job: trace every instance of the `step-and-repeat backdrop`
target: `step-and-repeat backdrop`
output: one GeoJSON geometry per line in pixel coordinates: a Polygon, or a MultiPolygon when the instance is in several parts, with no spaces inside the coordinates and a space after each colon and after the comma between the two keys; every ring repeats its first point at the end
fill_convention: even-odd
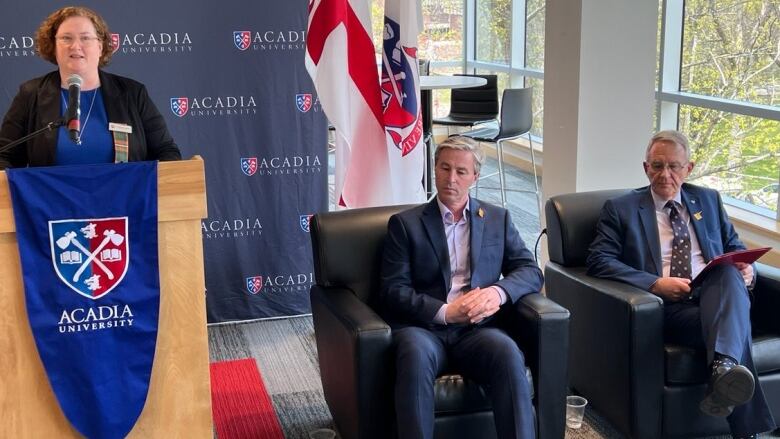
{"type": "MultiPolygon", "coordinates": [[[[327,210],[327,123],[304,65],[307,15],[307,0],[251,2],[235,1],[140,0],[132,2],[79,2],[95,10],[108,22],[116,50],[106,70],[144,83],[186,158],[201,154],[206,164],[208,215],[201,225],[205,256],[208,320],[214,322],[310,313],[308,291],[314,280],[308,222],[312,213],[327,210]]],[[[4,116],[21,83],[57,68],[37,56],[34,45],[34,33],[46,16],[67,2],[30,0],[21,2],[3,1],[0,19],[0,114],[4,116]]],[[[193,300],[200,300],[200,292],[192,291],[193,300]]]]}

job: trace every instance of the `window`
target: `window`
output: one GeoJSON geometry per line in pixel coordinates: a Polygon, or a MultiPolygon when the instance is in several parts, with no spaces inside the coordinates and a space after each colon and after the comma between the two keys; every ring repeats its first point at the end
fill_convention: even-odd
{"type": "MultiPolygon", "coordinates": [[[[421,6],[424,26],[419,38],[418,57],[431,61],[430,74],[478,73],[497,74],[499,78],[499,94],[507,87],[534,87],[534,126],[531,133],[538,138],[542,138],[545,5],[545,0],[421,0],[421,6]]],[[[384,6],[384,0],[374,0],[371,4],[374,39],[377,56],[381,56],[381,40],[384,6]]],[[[433,117],[445,116],[449,109],[450,91],[437,89],[433,94],[433,117]]]]}
{"type": "Polygon", "coordinates": [[[476,23],[475,27],[476,47],[476,59],[483,61],[507,65],[509,64],[511,52],[512,0],[476,0],[476,23]]]}
{"type": "MultiPolygon", "coordinates": [[[[429,74],[450,75],[462,72],[463,67],[464,17],[464,0],[422,0],[422,13],[424,26],[419,38],[419,57],[431,61],[429,74]]],[[[432,111],[434,117],[443,117],[448,113],[450,105],[450,93],[446,90],[434,90],[433,95],[433,106],[432,111]]]]}
{"type": "MultiPolygon", "coordinates": [[[[431,61],[429,74],[448,75],[463,72],[464,14],[464,0],[421,0],[421,8],[423,23],[423,29],[418,38],[418,59],[431,61]]],[[[384,0],[374,0],[371,4],[373,38],[377,60],[381,59],[382,48],[381,44],[384,19],[384,0]]],[[[445,90],[435,90],[433,94],[433,117],[443,117],[448,113],[450,102],[449,92],[445,90]]]]}
{"type": "Polygon", "coordinates": [[[691,177],[694,183],[718,189],[726,202],[775,218],[778,210],[778,182],[780,178],[780,49],[780,5],[774,0],[663,0],[662,23],[663,27],[659,76],[658,128],[677,128],[690,138],[693,159],[697,162],[691,177]]]}
{"type": "Polygon", "coordinates": [[[544,50],[545,18],[545,0],[528,0],[526,8],[526,64],[527,67],[542,71],[544,66],[544,50]]]}
{"type": "Polygon", "coordinates": [[[464,13],[462,0],[422,0],[423,31],[419,37],[419,58],[433,60],[435,65],[440,65],[444,62],[456,62],[459,66],[463,57],[463,19],[464,13]]]}
{"type": "Polygon", "coordinates": [[[470,54],[467,42],[467,72],[498,74],[499,97],[505,88],[534,87],[533,107],[534,119],[532,134],[541,139],[543,132],[543,81],[545,6],[544,0],[472,0],[474,7],[473,35],[466,37],[471,39],[473,49],[470,54]]]}

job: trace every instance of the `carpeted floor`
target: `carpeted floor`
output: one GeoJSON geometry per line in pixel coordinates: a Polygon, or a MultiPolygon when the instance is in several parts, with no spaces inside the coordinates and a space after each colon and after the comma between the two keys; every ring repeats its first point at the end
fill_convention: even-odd
{"type": "MultiPolygon", "coordinates": [[[[247,358],[254,358],[264,381],[266,390],[270,396],[286,439],[308,439],[308,432],[321,428],[336,429],[322,393],[312,320],[309,315],[289,318],[209,326],[210,362],[247,358]]],[[[580,429],[566,429],[566,439],[620,439],[624,437],[620,434],[593,410],[588,408],[583,425],[580,429]]],[[[780,437],[767,435],[762,437],[780,437]]]]}
{"type": "MultiPolygon", "coordinates": [[[[263,377],[266,389],[271,398],[286,439],[308,439],[308,432],[320,428],[335,428],[322,393],[312,321],[310,315],[292,318],[209,326],[210,362],[247,358],[254,358],[263,377]]],[[[572,433],[571,438],[621,437],[608,432],[607,427],[589,414],[582,429],[572,433]]]]}
{"type": "Polygon", "coordinates": [[[223,438],[285,439],[277,417],[275,409],[268,394],[254,358],[241,359],[216,362],[210,364],[212,407],[214,427],[217,437],[223,438]]]}
{"type": "Polygon", "coordinates": [[[322,392],[311,316],[244,323],[209,326],[210,362],[247,358],[254,358],[262,375],[266,389],[270,397],[284,433],[287,439],[308,439],[308,432],[321,428],[335,429],[322,392]]]}

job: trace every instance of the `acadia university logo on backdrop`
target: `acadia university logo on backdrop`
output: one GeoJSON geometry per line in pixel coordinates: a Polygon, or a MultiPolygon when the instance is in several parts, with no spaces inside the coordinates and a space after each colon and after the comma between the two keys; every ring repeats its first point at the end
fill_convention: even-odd
{"type": "Polygon", "coordinates": [[[309,291],[314,282],[314,277],[313,273],[297,273],[293,274],[258,275],[245,277],[245,281],[246,291],[251,295],[256,295],[262,291],[267,294],[270,293],[295,293],[305,291],[309,291]]]}
{"type": "Polygon", "coordinates": [[[222,96],[216,96],[170,97],[170,108],[174,115],[180,117],[223,117],[243,115],[257,115],[257,104],[254,95],[224,95],[222,96]]]}
{"type": "Polygon", "coordinates": [[[237,239],[258,238],[262,235],[263,227],[258,217],[247,217],[243,218],[209,218],[201,221],[201,231],[204,239],[237,239]]]}
{"type": "Polygon", "coordinates": [[[0,58],[27,57],[31,57],[37,55],[33,37],[28,35],[8,35],[0,34],[0,58]]]}
{"type": "Polygon", "coordinates": [[[232,36],[234,47],[241,51],[246,51],[250,49],[256,51],[276,51],[305,50],[306,40],[305,42],[306,30],[289,30],[241,30],[233,31],[232,36]]]}
{"type": "Polygon", "coordinates": [[[120,52],[124,54],[158,54],[192,52],[193,46],[189,32],[154,32],[150,33],[140,32],[132,33],[112,33],[110,36],[111,46],[114,53],[120,52]]]}

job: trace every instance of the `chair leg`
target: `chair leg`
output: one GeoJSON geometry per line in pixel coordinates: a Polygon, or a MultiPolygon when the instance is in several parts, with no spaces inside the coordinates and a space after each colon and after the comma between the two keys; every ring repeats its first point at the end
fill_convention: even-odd
{"type": "Polygon", "coordinates": [[[506,186],[504,169],[503,156],[503,149],[502,140],[498,140],[496,143],[497,147],[498,171],[499,175],[500,191],[502,206],[506,209],[506,186]]]}
{"type": "MultiPolygon", "coordinates": [[[[479,198],[479,184],[481,177],[481,175],[484,170],[483,168],[480,172],[480,177],[478,178],[477,179],[475,183],[475,198],[479,198]]],[[[481,142],[477,142],[480,147],[481,149],[481,142]]]]}
{"type": "Polygon", "coordinates": [[[429,159],[429,166],[426,166],[425,172],[430,174],[430,195],[427,200],[430,201],[437,195],[437,192],[435,182],[435,152],[436,148],[435,137],[432,130],[430,137],[429,142],[430,147],[428,151],[429,159]]]}
{"type": "Polygon", "coordinates": [[[425,189],[427,192],[430,188],[425,185],[433,184],[432,180],[429,180],[430,170],[431,167],[430,162],[430,154],[429,145],[427,141],[428,140],[424,135],[423,140],[423,144],[425,155],[426,160],[424,161],[423,178],[422,180],[423,186],[426,186],[425,189]]]}
{"type": "Polygon", "coordinates": [[[544,228],[542,222],[542,199],[538,181],[533,143],[531,133],[529,130],[528,135],[532,164],[532,173],[534,181],[536,200],[537,198],[538,216],[541,231],[544,228]]]}

